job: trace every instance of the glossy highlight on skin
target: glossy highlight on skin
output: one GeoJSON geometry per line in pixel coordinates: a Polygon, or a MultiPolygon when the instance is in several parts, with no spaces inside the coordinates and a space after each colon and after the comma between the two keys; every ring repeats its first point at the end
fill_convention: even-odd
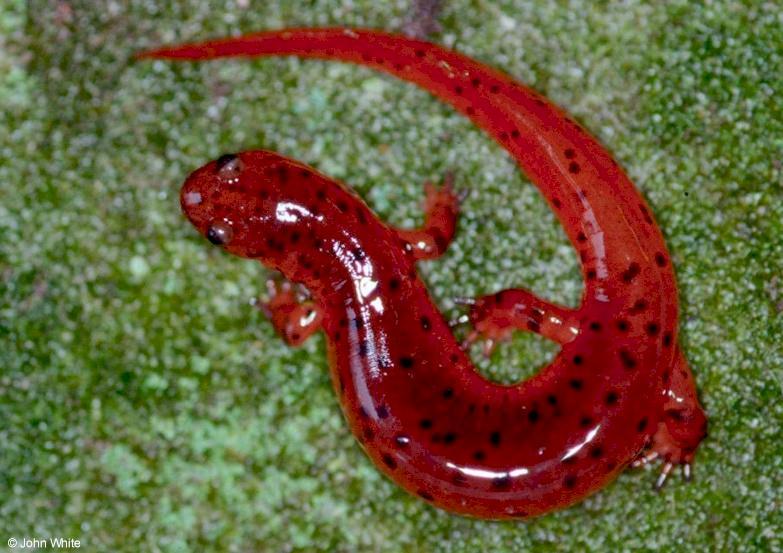
{"type": "Polygon", "coordinates": [[[269,284],[270,300],[263,306],[281,337],[294,346],[321,328],[326,333],[333,384],[350,427],[374,463],[400,486],[442,509],[482,518],[526,518],[572,505],[610,482],[624,467],[660,458],[665,462],[659,486],[674,465],[682,464],[688,476],[696,449],[706,433],[707,422],[697,398],[693,377],[677,343],[677,291],[669,254],[647,204],[607,151],[580,126],[549,101],[504,74],[441,46],[392,34],[362,29],[284,29],[145,52],[138,57],[188,60],[289,55],[345,61],[365,65],[419,85],[463,113],[507,149],[552,207],[579,256],[585,285],[580,306],[574,309],[552,304],[523,289],[506,290],[471,301],[466,319],[473,327],[467,342],[484,339],[488,350],[516,330],[535,332],[561,345],[552,362],[526,381],[508,387],[487,381],[475,369],[417,275],[415,261],[442,255],[455,233],[460,201],[449,184],[427,188],[425,225],[412,231],[385,226],[349,188],[297,161],[261,149],[223,156],[190,174],[180,195],[184,212],[200,233],[232,254],[258,260],[283,274],[287,282],[269,284]],[[311,297],[302,300],[288,281],[306,286],[311,297]]]}

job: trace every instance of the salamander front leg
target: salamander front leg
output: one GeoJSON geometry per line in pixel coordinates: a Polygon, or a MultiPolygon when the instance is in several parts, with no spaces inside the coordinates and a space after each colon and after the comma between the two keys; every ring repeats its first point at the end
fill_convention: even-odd
{"type": "Polygon", "coordinates": [[[295,292],[291,283],[287,281],[279,281],[270,278],[266,283],[268,299],[260,301],[258,305],[270,320],[277,333],[291,346],[299,346],[310,336],[321,328],[322,312],[319,306],[312,301],[299,298],[295,292]]]}
{"type": "Polygon", "coordinates": [[[469,322],[473,328],[464,342],[465,347],[482,338],[485,344],[485,354],[489,355],[498,342],[508,340],[516,329],[533,332],[562,345],[574,339],[579,331],[576,312],[568,308],[548,302],[523,289],[509,289],[475,299],[456,299],[457,303],[470,304],[470,313],[457,319],[456,323],[469,322]]]}
{"type": "Polygon", "coordinates": [[[698,398],[693,376],[680,347],[677,348],[672,366],[663,374],[668,387],[661,406],[662,413],[656,430],[653,435],[648,448],[634,461],[633,466],[642,466],[658,459],[663,463],[661,472],[654,485],[655,489],[661,489],[665,483],[669,474],[676,465],[681,466],[683,477],[689,481],[692,475],[692,466],[697,449],[702,441],[707,435],[707,419],[698,398]]]}
{"type": "Polygon", "coordinates": [[[398,229],[397,233],[408,251],[413,255],[416,260],[427,259],[434,259],[443,254],[454,237],[460,202],[462,197],[453,190],[453,176],[449,173],[445,176],[443,186],[438,187],[430,183],[425,184],[426,197],[425,202],[425,222],[423,226],[413,230],[398,229]]]}

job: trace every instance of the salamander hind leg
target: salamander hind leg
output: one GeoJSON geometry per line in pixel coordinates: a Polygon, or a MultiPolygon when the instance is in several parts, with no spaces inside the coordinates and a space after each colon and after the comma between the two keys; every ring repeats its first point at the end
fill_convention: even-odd
{"type": "Polygon", "coordinates": [[[663,372],[664,384],[668,387],[662,403],[662,411],[657,428],[652,437],[649,446],[634,463],[634,466],[640,466],[659,459],[663,464],[661,473],[655,483],[655,488],[660,489],[675,466],[680,465],[685,479],[689,481],[696,451],[701,442],[707,435],[707,419],[698,399],[694,379],[682,351],[678,346],[671,369],[663,372]]]}
{"type": "Polygon", "coordinates": [[[540,298],[525,289],[508,289],[493,294],[480,297],[474,300],[456,298],[456,302],[470,305],[469,315],[464,315],[456,322],[470,322],[473,328],[463,345],[468,346],[475,341],[483,338],[485,346],[485,354],[489,355],[498,342],[508,340],[516,329],[533,332],[562,345],[574,339],[580,330],[576,312],[568,308],[556,305],[540,298]]]}
{"type": "Polygon", "coordinates": [[[259,308],[267,315],[275,330],[290,346],[299,346],[310,336],[321,328],[322,316],[321,308],[313,302],[299,297],[290,282],[270,279],[267,282],[267,298],[258,303],[259,308]]]}
{"type": "Polygon", "coordinates": [[[434,259],[443,254],[454,237],[461,197],[453,188],[453,175],[449,172],[444,179],[444,184],[439,187],[429,183],[425,184],[426,197],[424,206],[425,210],[425,222],[423,226],[413,230],[400,229],[396,231],[405,245],[407,250],[413,255],[416,260],[427,259],[434,259]]]}

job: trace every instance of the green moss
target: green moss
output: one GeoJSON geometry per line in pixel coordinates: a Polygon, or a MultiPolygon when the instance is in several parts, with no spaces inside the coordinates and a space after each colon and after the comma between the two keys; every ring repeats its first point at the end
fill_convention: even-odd
{"type": "MultiPolygon", "coordinates": [[[[783,383],[783,113],[781,109],[783,22],[774,4],[721,1],[711,3],[456,1],[446,3],[436,38],[515,75],[563,105],[608,145],[649,199],[672,250],[680,282],[684,344],[711,418],[711,434],[700,453],[693,485],[673,481],[661,495],[651,491],[652,472],[631,472],[573,509],[523,523],[492,523],[451,516],[408,496],[380,475],[352,441],[331,389],[321,336],[295,351],[284,346],[249,300],[262,289],[263,269],[208,248],[181,218],[177,190],[187,172],[225,151],[257,147],[280,150],[351,184],[386,221],[410,226],[420,219],[421,183],[456,169],[458,185],[472,188],[456,242],[444,258],[421,267],[436,300],[450,317],[456,314],[450,299],[522,284],[553,300],[575,305],[581,289],[575,256],[544,202],[502,151],[462,118],[421,91],[359,67],[291,59],[193,64],[131,63],[131,53],[150,45],[288,25],[347,24],[400,29],[408,3],[327,0],[307,2],[186,2],[76,3],[6,2],[0,9],[0,414],[0,537],[77,537],[90,550],[138,551],[261,550],[418,551],[629,550],[781,551],[783,383]]],[[[521,335],[480,367],[500,380],[528,374],[552,354],[548,344],[521,335]]]]}

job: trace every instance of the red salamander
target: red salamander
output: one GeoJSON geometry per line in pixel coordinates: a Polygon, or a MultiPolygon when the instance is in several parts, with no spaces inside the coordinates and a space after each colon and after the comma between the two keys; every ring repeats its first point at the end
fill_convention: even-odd
{"type": "Polygon", "coordinates": [[[350,427],[375,465],[403,488],[442,509],[482,518],[527,518],[571,505],[606,485],[630,464],[640,465],[657,457],[664,463],[658,487],[677,464],[688,477],[695,452],[706,433],[707,421],[696,395],[693,377],[678,344],[676,282],[669,253],[646,202],[607,151],[578,124],[548,100],[508,76],[449,49],[423,41],[372,30],[325,28],[283,30],[159,49],[138,57],[187,60],[288,55],[336,60],[364,65],[419,85],[471,119],[511,154],[553,209],[579,255],[585,284],[580,306],[573,309],[548,302],[523,289],[510,289],[469,301],[470,340],[493,344],[519,329],[540,334],[561,346],[556,357],[533,377],[511,386],[489,382],[476,370],[417,275],[416,261],[441,256],[455,233],[460,201],[448,182],[443,187],[427,187],[425,225],[412,231],[393,228],[383,223],[348,187],[295,160],[261,149],[223,156],[191,173],[181,189],[181,208],[200,233],[232,254],[258,260],[283,274],[287,283],[270,285],[271,300],[264,305],[276,330],[293,346],[320,329],[326,333],[333,384],[350,427]],[[310,291],[311,299],[299,300],[289,283],[300,283],[310,291]]]}

